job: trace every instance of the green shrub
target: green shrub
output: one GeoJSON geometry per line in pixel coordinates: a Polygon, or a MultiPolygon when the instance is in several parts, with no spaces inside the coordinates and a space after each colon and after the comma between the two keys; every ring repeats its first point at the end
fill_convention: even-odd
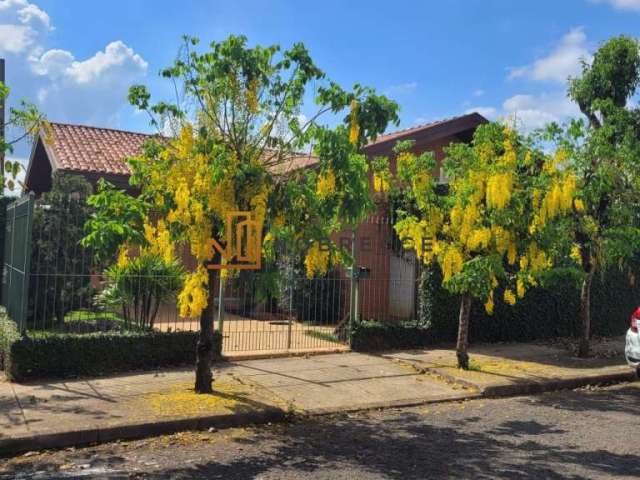
{"type": "MultiPolygon", "coordinates": [[[[182,365],[193,365],[195,358],[195,349],[198,336],[198,332],[106,332],[81,335],[54,333],[40,333],[15,339],[5,349],[5,371],[9,379],[19,381],[30,378],[61,378],[83,376],[96,376],[133,370],[143,370],[182,365]]],[[[220,333],[214,332],[214,350],[216,357],[220,357],[222,341],[220,333]]]]}
{"type": "Polygon", "coordinates": [[[365,321],[357,323],[352,329],[351,336],[351,341],[352,349],[356,351],[377,351],[410,348],[415,348],[427,346],[433,344],[435,340],[432,335],[429,328],[422,326],[403,322],[391,323],[372,321],[365,321]]]}
{"type": "Polygon", "coordinates": [[[133,325],[142,329],[153,329],[155,320],[161,304],[166,302],[173,301],[182,287],[185,270],[177,261],[167,261],[156,255],[143,254],[130,260],[124,265],[114,264],[105,271],[107,283],[104,289],[97,297],[97,303],[104,307],[121,307],[123,317],[127,326],[133,325]]]}
{"type": "Polygon", "coordinates": [[[9,349],[12,344],[20,339],[20,334],[16,324],[8,316],[4,307],[0,307],[0,369],[4,369],[6,364],[8,366],[8,360],[5,354],[9,349]]]}
{"type": "MultiPolygon", "coordinates": [[[[578,336],[580,327],[579,314],[579,282],[574,271],[569,269],[558,271],[545,279],[545,288],[540,287],[529,290],[524,298],[513,307],[497,301],[493,315],[487,315],[481,302],[475,302],[472,307],[469,336],[472,342],[527,341],[557,337],[578,336]]],[[[596,335],[621,335],[627,330],[629,314],[640,304],[640,286],[630,284],[628,276],[614,268],[601,277],[595,277],[592,292],[592,333],[596,335]]],[[[441,273],[437,267],[430,267],[424,272],[421,295],[420,324],[428,327],[438,342],[452,342],[456,340],[459,308],[459,297],[450,294],[441,287],[441,273]]],[[[502,290],[496,290],[496,298],[502,298],[502,290]]]]}

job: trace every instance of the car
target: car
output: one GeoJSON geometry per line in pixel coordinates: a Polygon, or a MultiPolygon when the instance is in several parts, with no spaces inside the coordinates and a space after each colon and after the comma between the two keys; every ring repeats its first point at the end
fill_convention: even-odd
{"type": "Polygon", "coordinates": [[[640,335],[639,331],[640,325],[640,307],[638,307],[631,316],[630,321],[630,327],[627,332],[626,338],[625,355],[628,364],[637,371],[640,377],[640,335]]]}

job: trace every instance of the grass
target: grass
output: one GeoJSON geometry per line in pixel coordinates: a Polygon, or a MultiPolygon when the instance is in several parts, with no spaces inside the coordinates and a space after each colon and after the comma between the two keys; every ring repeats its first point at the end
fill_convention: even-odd
{"type": "Polygon", "coordinates": [[[338,337],[332,334],[326,332],[314,330],[307,330],[306,329],[305,334],[310,336],[316,338],[327,341],[337,343],[341,343],[341,342],[338,337]]]}
{"type": "Polygon", "coordinates": [[[116,322],[120,322],[124,323],[124,319],[119,315],[115,313],[111,312],[99,312],[87,310],[73,310],[75,311],[68,312],[65,316],[65,322],[84,321],[89,322],[99,320],[108,320],[116,322]]]}

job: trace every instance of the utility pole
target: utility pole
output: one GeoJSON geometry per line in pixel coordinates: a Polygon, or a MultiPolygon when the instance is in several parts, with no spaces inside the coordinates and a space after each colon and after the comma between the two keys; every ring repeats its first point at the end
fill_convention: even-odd
{"type": "MultiPolygon", "coordinates": [[[[5,137],[5,99],[3,96],[0,100],[0,138],[4,145],[5,137]]],[[[5,153],[4,148],[0,148],[0,178],[4,179],[5,167],[5,153]]],[[[5,84],[5,60],[2,58],[0,58],[0,83],[5,84]]]]}

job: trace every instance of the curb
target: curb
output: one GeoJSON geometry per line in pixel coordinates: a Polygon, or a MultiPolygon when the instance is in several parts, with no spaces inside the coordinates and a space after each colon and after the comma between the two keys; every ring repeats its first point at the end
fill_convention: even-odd
{"type": "Polygon", "coordinates": [[[526,395],[560,390],[573,389],[595,384],[602,385],[629,382],[636,380],[636,376],[634,372],[617,372],[617,373],[593,375],[593,376],[574,377],[544,381],[535,381],[512,384],[494,385],[489,385],[479,389],[482,397],[491,398],[506,397],[526,395]]]}
{"type": "Polygon", "coordinates": [[[287,418],[287,413],[283,410],[273,407],[258,411],[252,411],[231,415],[219,415],[163,420],[159,421],[106,427],[97,427],[72,431],[29,435],[7,438],[0,438],[0,457],[9,457],[19,453],[42,450],[86,446],[118,440],[130,440],[177,433],[183,431],[194,430],[204,430],[212,427],[218,429],[282,422],[287,418]]]}

